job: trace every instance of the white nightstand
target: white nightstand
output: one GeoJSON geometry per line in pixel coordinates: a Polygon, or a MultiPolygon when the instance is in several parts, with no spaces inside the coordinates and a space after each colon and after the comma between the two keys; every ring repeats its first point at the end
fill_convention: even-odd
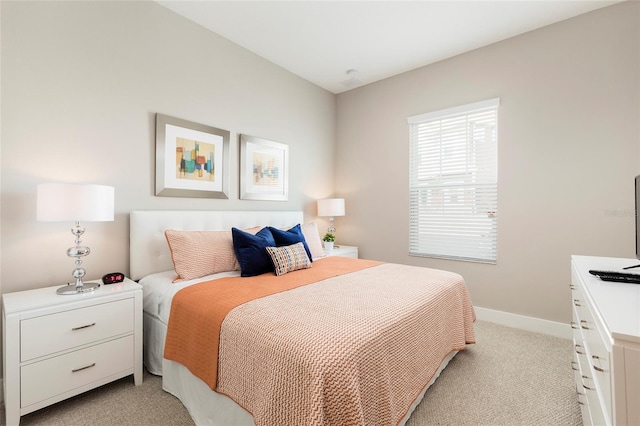
{"type": "Polygon", "coordinates": [[[330,256],[337,256],[354,258],[358,258],[358,247],[354,246],[338,245],[339,246],[334,246],[332,251],[326,255],[330,256]]]}
{"type": "Polygon", "coordinates": [[[3,360],[4,394],[7,425],[18,425],[21,416],[91,389],[132,374],[136,385],[142,384],[142,286],[126,278],[122,283],[103,285],[93,292],[74,295],[57,295],[56,290],[59,286],[2,294],[3,322],[3,360]]]}

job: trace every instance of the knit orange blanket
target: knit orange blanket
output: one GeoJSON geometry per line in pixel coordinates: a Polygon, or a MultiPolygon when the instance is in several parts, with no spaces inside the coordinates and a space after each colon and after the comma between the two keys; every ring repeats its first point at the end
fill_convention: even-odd
{"type": "Polygon", "coordinates": [[[222,323],[228,313],[234,308],[249,301],[285,291],[333,277],[379,265],[382,262],[333,256],[317,260],[313,264],[312,268],[288,273],[280,276],[270,273],[252,277],[228,277],[192,285],[181,290],[173,297],[164,352],[164,358],[181,363],[195,375],[207,383],[211,389],[215,390],[217,381],[219,341],[222,323]]]}

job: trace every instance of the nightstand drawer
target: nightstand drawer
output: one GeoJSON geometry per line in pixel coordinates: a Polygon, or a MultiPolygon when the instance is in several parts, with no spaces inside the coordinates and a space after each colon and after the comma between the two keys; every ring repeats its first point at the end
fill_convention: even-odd
{"type": "Polygon", "coordinates": [[[353,258],[359,258],[358,251],[358,247],[352,246],[338,245],[340,246],[334,246],[330,253],[326,254],[329,256],[337,256],[353,258]]]}
{"type": "Polygon", "coordinates": [[[131,335],[63,355],[51,358],[21,367],[21,407],[25,407],[73,390],[118,373],[133,369],[134,363],[134,337],[131,335]]]}
{"type": "Polygon", "coordinates": [[[81,308],[24,320],[20,322],[21,332],[21,361],[23,362],[43,356],[55,353],[122,334],[133,332],[134,323],[134,300],[131,298],[118,301],[81,308]]]}

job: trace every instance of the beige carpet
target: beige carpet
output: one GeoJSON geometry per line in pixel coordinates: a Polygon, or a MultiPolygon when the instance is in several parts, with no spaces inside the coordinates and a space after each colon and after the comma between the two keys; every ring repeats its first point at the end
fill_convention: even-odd
{"type": "MultiPolygon", "coordinates": [[[[570,365],[572,358],[571,341],[505,327],[487,322],[478,322],[476,326],[477,342],[454,358],[429,391],[408,422],[407,426],[443,425],[583,425],[577,403],[570,365]]],[[[22,417],[20,425],[194,425],[186,410],[176,398],[162,391],[161,378],[145,373],[143,386],[134,387],[132,377],[126,378],[22,417]]],[[[5,419],[2,407],[2,425],[5,419]]]]}

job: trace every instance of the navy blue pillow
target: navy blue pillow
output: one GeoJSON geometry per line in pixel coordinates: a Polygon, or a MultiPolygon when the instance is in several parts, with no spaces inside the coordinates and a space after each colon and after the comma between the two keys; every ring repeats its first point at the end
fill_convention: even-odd
{"type": "Polygon", "coordinates": [[[299,224],[286,231],[282,230],[272,227],[268,227],[272,234],[275,241],[277,247],[290,245],[302,242],[305,250],[310,260],[313,261],[313,259],[309,248],[307,244],[299,224]]]}
{"type": "Polygon", "coordinates": [[[248,277],[274,271],[274,266],[268,253],[265,247],[276,245],[271,232],[268,228],[263,228],[255,235],[248,233],[236,228],[232,228],[232,236],[235,253],[241,269],[241,277],[248,277]]]}

